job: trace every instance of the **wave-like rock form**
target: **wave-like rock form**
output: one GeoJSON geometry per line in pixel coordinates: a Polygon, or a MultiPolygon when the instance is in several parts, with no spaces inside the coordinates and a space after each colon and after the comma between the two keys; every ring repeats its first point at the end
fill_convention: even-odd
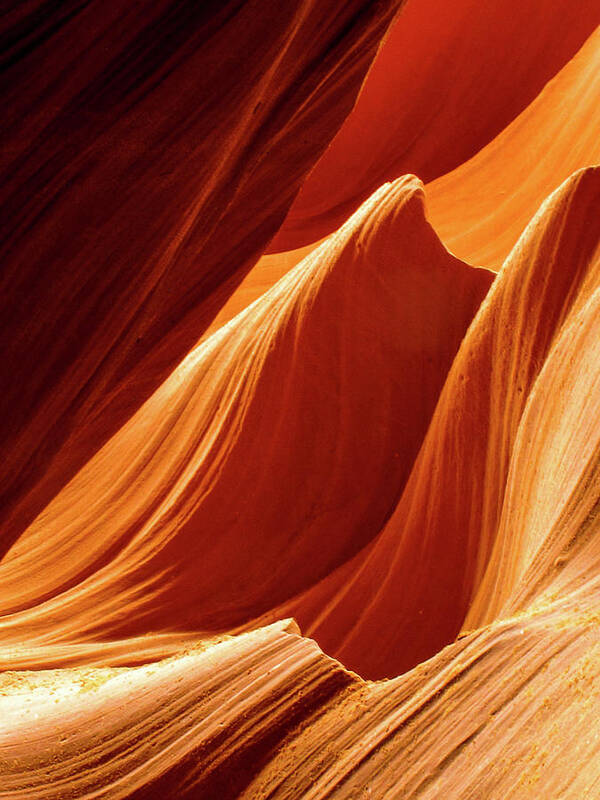
{"type": "MultiPolygon", "coordinates": [[[[400,679],[367,685],[323,657],[313,644],[277,627],[206,645],[206,650],[134,670],[76,670],[5,679],[1,703],[10,724],[2,742],[6,763],[2,792],[8,797],[59,798],[66,787],[75,796],[282,797],[352,797],[368,790],[380,798],[392,790],[406,797],[436,797],[442,792],[464,797],[499,797],[534,786],[538,796],[576,797],[600,780],[596,710],[590,699],[598,687],[598,554],[597,541],[600,435],[597,424],[600,381],[600,235],[597,212],[600,202],[600,169],[577,173],[546,202],[506,263],[459,351],[403,499],[363,570],[372,572],[382,550],[387,574],[373,600],[365,602],[365,589],[346,591],[365,608],[341,652],[352,655],[351,642],[360,636],[369,667],[400,653],[420,640],[416,625],[437,632],[440,612],[452,619],[453,606],[472,596],[477,573],[484,574],[469,615],[474,623],[489,622],[400,679]],[[572,777],[573,752],[585,767],[572,777]],[[409,620],[410,610],[426,612],[409,620]],[[408,501],[413,516],[402,512],[408,501]]],[[[401,183],[400,207],[414,205],[414,185],[401,183]]],[[[355,224],[340,249],[360,250],[355,224]]],[[[307,284],[315,297],[314,274],[307,284]]],[[[70,603],[74,613],[81,595],[70,603]]]]}
{"type": "MultiPolygon", "coordinates": [[[[600,123],[598,96],[600,89],[600,27],[575,56],[511,124],[467,162],[427,185],[429,219],[447,248],[463,260],[497,271],[500,267],[542,201],[554,188],[578,169],[600,161],[600,138],[597,134],[600,123]]],[[[221,325],[263,293],[319,243],[315,243],[295,250],[264,255],[252,269],[224,306],[215,322],[221,325]]],[[[369,94],[371,85],[368,81],[361,96],[369,94]]],[[[344,175],[350,180],[355,174],[346,168],[344,175]]],[[[378,136],[381,128],[374,124],[378,136]]]]}
{"type": "Polygon", "coordinates": [[[544,89],[531,105],[495,139],[467,162],[427,186],[429,214],[435,229],[451,252],[467,261],[497,270],[516,242],[538,206],[553,189],[578,169],[600,162],[600,103],[600,26],[589,38],[578,53],[544,89]]]}
{"type": "Polygon", "coordinates": [[[0,21],[4,70],[1,85],[5,114],[0,146],[2,197],[0,338],[8,346],[0,366],[0,407],[2,552],[98,448],[131,416],[191,349],[227,297],[274,235],[306,174],[348,113],[379,41],[401,0],[335,0],[325,3],[298,0],[273,5],[267,15],[260,0],[128,2],[49,3],[37,1],[13,4],[0,21]]]}
{"type": "Polygon", "coordinates": [[[7,194],[2,326],[11,351],[1,368],[3,452],[0,570],[0,800],[130,799],[243,800],[593,798],[600,796],[600,176],[598,133],[598,31],[580,47],[600,13],[597,0],[573,4],[541,3],[411,1],[383,47],[348,123],[322,163],[339,158],[340,141],[372,110],[363,141],[348,140],[344,180],[329,182],[331,200],[393,166],[388,133],[407,157],[419,156],[426,179],[481,150],[427,187],[412,174],[382,184],[346,222],[292,267],[300,252],[264,257],[265,248],[307,172],[347,112],[397,1],[275,3],[268,16],[259,2],[49,3],[36,0],[11,6],[0,22],[9,125],[1,158],[7,194]],[[260,280],[251,278],[223,305],[251,264],[263,255],[258,275],[278,283],[252,302],[260,280]],[[404,82],[401,114],[390,91],[404,82]],[[497,62],[508,47],[515,55],[501,72],[497,62]],[[394,117],[386,133],[376,109],[394,117]],[[351,161],[367,145],[363,171],[351,161]],[[403,69],[393,66],[404,36],[403,69]]]}
{"type": "Polygon", "coordinates": [[[220,798],[235,797],[243,789],[282,740],[340,696],[354,678],[320,652],[315,643],[299,637],[294,623],[283,623],[218,643],[206,649],[197,648],[162,662],[132,669],[93,668],[6,675],[0,678],[0,744],[2,777],[0,797],[12,800],[62,800],[66,797],[91,798],[145,798],[154,797],[220,798]]]}
{"type": "Polygon", "coordinates": [[[189,631],[224,630],[247,622],[318,582],[362,549],[380,531],[399,498],[430,421],[442,385],[465,332],[491,282],[493,273],[469,267],[448,254],[425,219],[421,182],[411,176],[382,187],[337,234],[292,271],[263,298],[193,351],[159,390],[55,498],[0,563],[2,636],[19,642],[27,630],[30,644],[140,635],[149,631],[189,631]]]}
{"type": "Polygon", "coordinates": [[[569,800],[596,796],[600,780],[597,699],[600,683],[597,661],[600,655],[598,614],[581,613],[575,602],[562,602],[541,614],[527,613],[501,621],[460,640],[429,661],[396,680],[364,685],[358,683],[343,696],[333,698],[311,724],[300,728],[269,761],[239,797],[265,797],[308,800],[400,797],[423,800],[434,800],[442,796],[469,800],[548,797],[569,800]]]}
{"type": "MultiPolygon", "coordinates": [[[[514,466],[520,457],[538,473],[545,463],[542,451],[531,452],[531,428],[540,423],[530,410],[541,391],[541,376],[550,381],[549,361],[555,342],[573,323],[600,285],[599,239],[600,172],[596,169],[575,173],[542,207],[504,265],[467,334],[446,381],[426,437],[397,508],[376,542],[339,576],[333,575],[317,588],[318,604],[310,594],[284,610],[297,616],[303,630],[316,638],[326,650],[363,675],[375,678],[391,677],[432,655],[456,636],[467,614],[479,622],[475,609],[489,602],[500,603],[503,593],[496,588],[470,606],[481,581],[495,582],[499,568],[486,569],[497,537],[511,541],[512,563],[502,549],[495,555],[509,574],[517,569],[514,559],[524,556],[525,520],[536,519],[538,500],[520,504],[506,494],[508,477],[522,491],[530,478],[514,466]],[[522,515],[518,534],[509,513],[522,515]],[[526,448],[522,455],[515,451],[518,446],[526,448]]],[[[552,443],[550,452],[558,452],[557,438],[572,419],[553,419],[554,431],[534,438],[552,443]]],[[[555,468],[546,473],[556,492],[552,514],[558,514],[559,483],[555,468]]],[[[584,424],[598,433],[598,418],[591,407],[584,424]]],[[[578,477],[586,462],[585,447],[574,459],[578,477]]],[[[511,592],[511,581],[501,573],[504,591],[511,592]]],[[[596,354],[590,344],[586,357],[593,360],[596,354]]],[[[597,447],[597,440],[590,437],[586,447],[597,447]]],[[[549,536],[549,528],[543,527],[537,536],[549,536]]]]}
{"type": "MultiPolygon", "coordinates": [[[[466,623],[477,627],[401,677],[369,684],[324,655],[290,623],[279,623],[250,633],[203,642],[158,663],[126,669],[99,667],[5,674],[1,687],[3,779],[0,797],[50,799],[64,797],[307,798],[371,796],[497,798],[520,796],[581,798],[600,785],[597,695],[600,685],[598,502],[600,494],[600,226],[600,167],[575,173],[541,208],[494,282],[457,355],[402,499],[364,564],[381,586],[370,603],[359,573],[346,593],[365,609],[346,641],[363,637],[363,660],[368,670],[398,662],[427,638],[415,625],[439,635],[442,610],[453,618],[456,602],[471,597],[466,623]],[[418,593],[423,614],[408,627],[406,615],[417,609],[405,586],[418,593]],[[404,515],[408,497],[413,515],[404,515]],[[385,568],[373,575],[375,561],[385,568]],[[420,523],[419,539],[410,533],[420,523]]],[[[412,178],[384,188],[365,209],[375,213],[382,200],[393,198],[400,213],[383,218],[386,223],[422,216],[420,186],[412,178]]],[[[350,247],[364,266],[355,222],[340,236],[341,254],[350,247]]],[[[313,305],[326,284],[317,270],[306,269],[313,305]]],[[[76,591],[68,603],[75,618],[83,595],[76,591]]],[[[366,246],[369,231],[358,227],[366,246]]],[[[282,292],[281,311],[290,310],[282,292]]],[[[372,242],[381,244],[378,226],[372,242]]],[[[302,268],[288,280],[301,280],[302,268]]]]}
{"type": "MultiPolygon", "coordinates": [[[[381,184],[404,173],[416,173],[426,184],[461,165],[496,137],[532,101],[550,79],[568,62],[600,23],[600,6],[596,0],[575,5],[567,0],[526,0],[517,4],[509,0],[452,0],[409,0],[384,41],[362,89],[354,109],[305,182],[284,223],[269,248],[273,251],[285,251],[304,246],[331,233],[381,184]]],[[[569,171],[537,197],[530,210],[525,225],[543,198],[569,175],[569,171]]],[[[516,187],[519,179],[506,160],[497,166],[507,172],[516,187]]],[[[586,132],[581,127],[571,134],[571,142],[586,132]]],[[[562,124],[560,110],[555,121],[557,128],[562,124]]],[[[588,97],[593,103],[598,91],[591,91],[588,97]]],[[[594,161],[573,165],[572,171],[594,161]]],[[[587,80],[594,80],[593,71],[588,69],[587,80]]],[[[590,137],[596,133],[597,126],[590,126],[590,137]]]]}

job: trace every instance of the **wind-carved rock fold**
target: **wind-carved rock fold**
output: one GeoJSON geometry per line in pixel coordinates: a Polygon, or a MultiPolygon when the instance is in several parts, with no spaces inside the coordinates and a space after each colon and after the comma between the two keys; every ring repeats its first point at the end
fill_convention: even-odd
{"type": "MultiPolygon", "coordinates": [[[[124,670],[102,668],[7,674],[1,694],[3,774],[0,795],[11,799],[77,797],[282,798],[433,798],[592,797],[600,784],[598,717],[600,630],[598,571],[598,506],[600,494],[600,344],[600,168],[579,171],[547,199],[509,257],[460,345],[400,500],[382,533],[339,570],[361,565],[344,597],[337,595],[336,573],[299,596],[299,607],[329,579],[331,592],[313,632],[323,642],[341,628],[339,654],[362,662],[366,672],[388,672],[428,648],[432,657],[394,680],[366,683],[326,656],[288,622],[201,645],[158,663],[124,670]],[[432,651],[456,633],[465,612],[470,629],[437,654],[432,651]],[[374,597],[360,583],[368,572],[374,597]],[[424,607],[420,632],[413,616],[424,607]],[[446,611],[452,625],[434,614],[446,611]]],[[[322,297],[354,298],[352,282],[341,278],[355,265],[354,281],[373,291],[374,273],[368,269],[368,249],[394,256],[399,267],[386,273],[385,287],[402,272],[398,241],[409,254],[411,240],[391,234],[415,232],[415,254],[422,254],[426,240],[420,184],[410,178],[383,188],[370,205],[363,225],[346,227],[332,245],[332,261],[311,257],[266,297],[201,346],[139,412],[137,422],[149,441],[161,437],[152,424],[143,425],[143,413],[168,397],[172,429],[198,402],[182,374],[190,375],[212,349],[229,340],[231,359],[250,352],[262,370],[248,369],[242,388],[257,390],[270,362],[274,364],[292,321],[292,346],[302,346],[303,326],[320,319],[333,324],[322,297]]],[[[76,627],[86,630],[85,590],[77,589],[66,604],[74,616],[72,632],[60,620],[60,603],[53,609],[54,632],[44,620],[46,638],[77,639],[76,627]]],[[[473,279],[490,279],[450,258],[430,231],[431,252],[441,254],[437,270],[465,278],[459,295],[474,300],[473,279]]],[[[195,449],[180,439],[178,480],[184,486],[195,449]]],[[[407,301],[434,302],[431,291],[414,293],[416,273],[409,270],[407,301]]],[[[378,315],[365,317],[363,335],[377,327],[378,315]]],[[[253,419],[250,400],[237,421],[253,419]]],[[[18,635],[19,621],[12,620],[4,633],[18,635]]],[[[369,310],[380,309],[381,299],[375,290],[369,310]]],[[[204,370],[217,387],[227,379],[204,370]]],[[[286,385],[279,380],[279,398],[286,398],[286,385]]],[[[335,350],[335,326],[326,342],[335,350]]],[[[27,621],[34,632],[35,608],[27,621]]]]}
{"type": "Polygon", "coordinates": [[[134,669],[66,669],[58,671],[6,674],[0,677],[0,743],[2,778],[0,797],[12,800],[62,800],[66,798],[231,797],[242,791],[284,738],[345,692],[357,679],[321,653],[315,642],[299,637],[297,627],[289,621],[210,645],[180,652],[177,657],[134,669]]]}
{"type": "MultiPolygon", "coordinates": [[[[426,184],[428,219],[448,250],[466,262],[498,271],[540,204],[559,184],[577,170],[600,161],[600,105],[597,100],[600,89],[600,28],[596,28],[573,58],[562,68],[522,112],[489,142],[482,140],[477,153],[446,174],[433,173],[426,184]]],[[[224,306],[213,324],[222,324],[262,293],[320,242],[314,242],[296,250],[269,253],[260,259],[224,306]]],[[[396,73],[391,64],[380,64],[394,41],[387,41],[361,93],[358,105],[340,132],[346,141],[360,105],[373,96],[385,113],[397,117],[392,98],[381,99],[377,91],[377,74],[388,80],[393,88],[396,73]]],[[[340,187],[331,176],[325,180],[320,171],[326,158],[342,157],[336,138],[304,186],[321,180],[327,192],[325,203],[332,196],[330,186],[340,187]]],[[[292,213],[271,245],[272,249],[295,245],[292,213]],[[292,239],[286,243],[286,231],[292,230],[292,239]]],[[[383,123],[374,112],[361,125],[379,141],[382,127],[387,131],[392,126],[383,123]]],[[[351,156],[347,149],[343,151],[343,176],[349,183],[359,181],[360,171],[347,167],[351,156]]],[[[396,176],[390,167],[399,141],[393,136],[383,175],[396,176]]],[[[440,138],[420,136],[414,142],[419,146],[429,140],[434,154],[439,152],[440,138]]],[[[410,159],[397,166],[425,177],[410,159]]],[[[405,11],[415,13],[425,13],[424,4],[414,3],[405,11]]],[[[456,141],[447,131],[450,122],[446,121],[443,143],[456,141]]],[[[410,26],[400,18],[395,26],[408,25],[404,35],[409,38],[410,26]]],[[[327,227],[311,234],[315,239],[330,231],[327,227]]],[[[366,148],[374,158],[379,157],[375,145],[366,148]]],[[[586,24],[600,22],[600,10],[586,24]]],[[[479,4],[479,13],[489,13],[488,5],[479,4]]],[[[311,207],[304,198],[304,213],[309,214],[311,207]]],[[[472,119],[462,111],[461,123],[472,119]]],[[[369,163],[366,155],[360,163],[369,163]]]]}
{"type": "Polygon", "coordinates": [[[447,372],[464,334],[494,275],[468,266],[449,255],[425,220],[422,183],[410,176],[382,187],[336,235],[284,278],[270,292],[189,354],[171,377],[35,520],[0,564],[2,632],[5,641],[46,644],[77,643],[169,632],[223,631],[246,623],[311,587],[365,547],[379,533],[398,500],[424,436],[447,372]]]}
{"type": "MultiPolygon", "coordinates": [[[[485,533],[497,528],[495,543],[467,617],[468,628],[456,641],[406,674],[392,680],[358,686],[290,741],[250,785],[242,797],[307,798],[399,797],[432,800],[441,796],[466,798],[549,797],[571,800],[595,796],[600,786],[600,739],[598,725],[600,634],[599,538],[600,464],[600,167],[578,171],[547,199],[503,267],[465,339],[449,375],[415,470],[428,471],[429,485],[443,491],[449,474],[439,469],[442,420],[456,419],[454,431],[470,424],[475,455],[454,480],[463,484],[461,499],[472,509],[488,507],[482,526],[484,548],[490,550],[485,533]],[[479,396],[486,384],[482,404],[488,408],[478,414],[479,396]],[[477,486],[489,498],[477,501],[477,486]]],[[[380,618],[378,643],[365,636],[363,648],[385,647],[397,629],[403,610],[394,615],[380,618]]],[[[388,572],[395,573],[396,590],[411,576],[409,564],[400,576],[397,559],[388,572]]],[[[439,517],[438,540],[451,541],[443,519],[439,517]]],[[[426,523],[429,509],[421,505],[421,520],[426,523]]]]}
{"type": "MultiPolygon", "coordinates": [[[[521,421],[526,408],[539,394],[538,375],[552,375],[547,364],[558,336],[576,341],[572,333],[563,333],[591,299],[600,281],[598,269],[600,174],[595,168],[578,172],[546,200],[505,263],[467,333],[445,383],[426,436],[396,510],[377,539],[350,563],[280,611],[297,617],[303,631],[317,639],[325,650],[365,677],[392,677],[430,656],[457,636],[467,613],[473,622],[488,621],[475,613],[479,603],[498,603],[513,586],[508,576],[525,554],[519,544],[529,542],[525,521],[539,517],[538,498],[516,502],[505,496],[510,469],[513,492],[524,490],[524,467],[516,471],[512,456],[528,463],[528,481],[542,469],[542,441],[552,442],[550,453],[556,451],[567,424],[579,430],[569,415],[559,422],[555,415],[534,438],[541,450],[531,452],[532,431],[525,440],[521,421]],[[470,606],[484,576],[490,594],[470,606]],[[502,550],[497,552],[490,568],[487,564],[498,536],[498,545],[512,552],[512,564],[502,550]],[[520,517],[517,530],[507,513],[520,517]],[[507,574],[498,573],[500,558],[507,574]],[[513,454],[519,439],[519,455],[513,454]]],[[[571,481],[583,480],[582,471],[588,447],[597,447],[597,414],[589,407],[581,424],[590,438],[577,459],[573,443],[567,451],[575,461],[571,481]]],[[[540,481],[550,496],[557,469],[553,466],[540,481]]],[[[585,360],[595,359],[595,343],[587,341],[585,360]]],[[[539,421],[530,411],[522,425],[535,428],[539,421]]],[[[560,393],[556,409],[578,396],[560,393]]],[[[592,498],[597,487],[585,472],[592,498]]],[[[559,545],[554,545],[552,558],[561,558],[559,545]]],[[[535,535],[547,537],[551,529],[544,527],[535,535]]],[[[557,515],[558,493],[551,505],[557,515]]],[[[591,513],[591,499],[583,506],[591,513]]],[[[591,389],[588,402],[596,402],[591,389]]]]}

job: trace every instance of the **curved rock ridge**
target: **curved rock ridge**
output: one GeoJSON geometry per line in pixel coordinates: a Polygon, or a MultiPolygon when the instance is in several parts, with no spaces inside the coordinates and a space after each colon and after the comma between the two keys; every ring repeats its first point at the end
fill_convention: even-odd
{"type": "Polygon", "coordinates": [[[563,600],[541,614],[527,613],[497,622],[458,641],[412,671],[394,680],[354,687],[328,703],[318,717],[289,739],[239,796],[245,800],[257,797],[312,800],[353,800],[358,797],[434,800],[443,796],[468,800],[548,797],[569,800],[595,797],[600,785],[600,745],[598,739],[597,697],[600,690],[600,616],[581,610],[573,600],[563,600]]]}
{"type": "MultiPolygon", "coordinates": [[[[360,584],[362,567],[346,587],[346,620],[356,618],[357,607],[386,613],[378,620],[361,618],[344,644],[349,657],[353,638],[362,624],[364,662],[371,670],[406,659],[409,646],[421,647],[424,638],[413,626],[403,644],[397,637],[410,603],[393,613],[389,599],[403,593],[418,568],[430,591],[421,593],[422,627],[437,634],[442,629],[426,604],[443,569],[456,570],[455,550],[469,540],[455,586],[471,597],[466,631],[434,656],[392,680],[366,682],[326,655],[288,619],[244,634],[201,640],[170,633],[128,640],[134,658],[156,658],[166,640],[178,651],[171,657],[138,667],[95,666],[5,673],[0,677],[0,797],[15,799],[186,797],[190,800],[276,798],[280,800],[371,797],[439,798],[594,797],[600,785],[600,744],[596,698],[600,691],[600,586],[599,582],[600,412],[600,168],[578,171],[547,199],[505,263],[460,346],[399,506],[380,536],[337,573],[362,560],[382,589],[372,601],[360,584]],[[420,552],[406,538],[420,517],[420,552]],[[466,532],[451,527],[452,519],[465,519],[466,532]],[[412,516],[402,516],[407,497],[412,501],[412,516]]],[[[411,232],[422,213],[422,187],[409,177],[382,189],[366,208],[362,227],[351,223],[338,237],[337,261],[362,241],[374,247],[402,219],[411,232]],[[388,201],[395,214],[372,214],[388,201]]],[[[14,648],[22,668],[28,655],[53,653],[59,663],[122,663],[127,641],[46,643],[33,639],[14,648]]],[[[335,268],[320,276],[315,255],[285,280],[301,281],[304,268],[314,305],[335,268]]],[[[262,300],[209,340],[213,347],[264,305],[262,300]]],[[[445,584],[444,609],[451,617],[460,594],[445,584]]],[[[333,590],[326,613],[342,603],[333,590]]],[[[71,598],[74,613],[82,594],[71,598]]]]}
{"type": "Polygon", "coordinates": [[[441,795],[499,800],[508,796],[577,798],[593,796],[600,779],[597,715],[599,636],[599,616],[584,612],[571,600],[561,600],[545,610],[502,620],[467,636],[407,674],[391,681],[367,684],[322,654],[312,641],[298,636],[293,623],[281,623],[223,641],[200,651],[192,649],[158,663],[131,669],[91,668],[4,674],[0,679],[2,778],[0,798],[60,800],[68,793],[79,798],[139,798],[175,797],[197,800],[272,797],[285,800],[398,796],[431,800],[441,795]]]}
{"type": "Polygon", "coordinates": [[[578,169],[600,162],[600,111],[598,100],[600,89],[600,27],[598,27],[577,54],[545,88],[529,107],[495,139],[467,162],[427,186],[430,219],[445,245],[459,258],[497,270],[514,245],[540,203],[558,185],[578,169]]]}
{"type": "MultiPolygon", "coordinates": [[[[467,616],[468,628],[489,620],[493,610],[509,604],[518,577],[526,583],[519,589],[527,598],[534,590],[533,575],[542,588],[563,562],[567,545],[576,553],[592,533],[598,499],[597,466],[599,440],[598,407],[597,295],[600,284],[600,168],[592,168],[575,173],[544,202],[504,265],[468,331],[450,371],[425,438],[397,508],[379,537],[353,560],[277,613],[296,616],[304,632],[318,640],[324,650],[367,678],[392,677],[422,661],[453,640],[467,616]],[[571,514],[570,526],[583,525],[578,539],[572,528],[560,528],[571,514]],[[540,428],[541,407],[545,421],[540,428]]],[[[577,562],[581,571],[594,569],[596,542],[577,562]]],[[[573,584],[582,576],[572,565],[567,571],[573,584]]]]}
{"type": "Polygon", "coordinates": [[[231,292],[277,230],[302,181],[351,108],[367,68],[401,0],[334,0],[324,3],[302,0],[276,4],[265,15],[262,0],[163,0],[135,3],[126,0],[55,3],[34,0],[4,8],[0,25],[4,69],[0,84],[5,112],[0,141],[1,226],[0,335],[7,349],[0,364],[0,443],[3,453],[0,475],[1,553],[6,549],[58,491],[159,386],[194,345],[231,292]]]}
{"type": "Polygon", "coordinates": [[[492,280],[494,273],[469,267],[448,254],[425,219],[422,182],[410,175],[380,189],[331,240],[320,247],[262,298],[189,354],[171,377],[44,510],[0,563],[0,628],[4,641],[22,643],[26,630],[29,647],[138,636],[151,631],[220,631],[243,624],[311,586],[356,554],[378,534],[398,500],[424,436],[442,385],[464,334],[492,280]]]}
{"type": "MultiPolygon", "coordinates": [[[[596,163],[600,160],[600,138],[597,133],[600,122],[597,97],[600,90],[600,28],[598,28],[569,63],[544,88],[539,95],[511,124],[467,162],[427,185],[428,216],[436,232],[448,249],[466,262],[498,270],[544,198],[577,169],[596,163]]],[[[317,246],[317,242],[295,250],[264,255],[250,271],[219,314],[218,322],[222,324],[265,291],[304,256],[317,246]]],[[[346,166],[343,173],[347,180],[353,180],[356,173],[346,166]]],[[[369,94],[372,76],[364,87],[362,97],[369,94]]],[[[380,137],[381,128],[372,122],[374,132],[380,137]]],[[[285,240],[286,225],[276,242],[285,240]]],[[[390,68],[386,73],[393,77],[396,73],[390,68]]],[[[411,4],[406,12],[413,9],[419,4],[411,4]]],[[[420,144],[425,137],[416,139],[420,144]]]]}
{"type": "MultiPolygon", "coordinates": [[[[377,186],[404,173],[415,173],[427,184],[469,160],[513,121],[576,53],[600,23],[600,4],[595,0],[573,4],[565,0],[527,0],[516,5],[510,0],[452,0],[410,0],[403,8],[386,37],[364,83],[355,107],[308,177],[269,249],[274,252],[292,250],[320,239],[336,229],[377,186]]],[[[513,241],[511,247],[543,198],[575,169],[594,162],[598,158],[574,164],[536,198],[513,241]]],[[[506,160],[496,169],[505,171],[510,188],[515,189],[520,179],[506,160]]],[[[586,131],[581,128],[564,135],[571,143],[586,131]]],[[[556,131],[569,117],[557,110],[556,131]]],[[[590,137],[597,131],[597,124],[590,126],[590,137]]],[[[494,266],[498,269],[510,248],[494,266]]],[[[587,95],[593,103],[597,90],[587,95]]],[[[589,68],[587,80],[595,80],[589,68]]]]}
{"type": "Polygon", "coordinates": [[[321,653],[315,643],[299,636],[295,624],[287,622],[220,642],[207,649],[191,649],[172,658],[138,668],[83,668],[0,675],[0,733],[1,771],[0,797],[12,800],[62,800],[66,797],[91,798],[177,797],[218,798],[234,797],[243,790],[283,739],[344,694],[356,678],[321,653]]]}

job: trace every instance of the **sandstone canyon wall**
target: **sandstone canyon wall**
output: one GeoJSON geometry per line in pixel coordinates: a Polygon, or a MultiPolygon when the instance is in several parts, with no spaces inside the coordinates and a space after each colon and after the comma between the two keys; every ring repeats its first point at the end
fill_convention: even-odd
{"type": "Polygon", "coordinates": [[[600,798],[600,16],[599,0],[542,0],[444,3],[434,0],[131,2],[10,3],[0,25],[6,122],[2,129],[0,520],[0,799],[59,800],[66,798],[230,800],[590,798],[600,798]]]}

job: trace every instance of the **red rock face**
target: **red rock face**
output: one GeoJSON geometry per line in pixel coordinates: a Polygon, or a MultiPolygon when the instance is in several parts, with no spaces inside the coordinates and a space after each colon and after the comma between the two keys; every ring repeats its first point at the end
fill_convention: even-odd
{"type": "Polygon", "coordinates": [[[0,589],[0,798],[287,798],[592,798],[600,784],[597,696],[600,690],[600,166],[599,4],[410,1],[388,31],[399,2],[165,3],[17,4],[3,19],[4,59],[2,339],[2,546],[0,589]]]}
{"type": "MultiPolygon", "coordinates": [[[[78,637],[84,628],[100,636],[171,629],[174,620],[189,630],[224,630],[246,622],[313,585],[362,549],[380,531],[403,490],[420,447],[447,372],[471,318],[490,285],[492,273],[472,268],[449,256],[425,220],[421,182],[409,177],[381,189],[340,231],[261,300],[189,354],[165,384],[58,495],[9,552],[4,561],[4,612],[27,608],[27,628],[33,614],[41,616],[35,627],[62,640],[66,627],[78,637]],[[68,547],[54,570],[35,574],[35,564],[50,559],[68,530],[68,547]],[[50,621],[39,601],[60,594],[63,612],[53,604],[50,621]],[[76,627],[68,597],[77,593],[76,627]],[[134,602],[129,595],[142,585],[146,587],[134,602]],[[90,502],[90,486],[101,503],[90,502]],[[124,605],[136,612],[122,617],[124,605]]],[[[21,630],[19,613],[8,619],[21,630]]]]}
{"type": "Polygon", "coordinates": [[[10,347],[2,365],[2,489],[5,549],[85,461],[126,421],[196,343],[218,309],[276,232],[301,182],[350,109],[364,73],[399,2],[284,3],[266,13],[261,2],[167,3],[96,2],[66,6],[38,2],[16,7],[4,20],[7,66],[2,85],[8,114],[2,141],[3,232],[2,339],[10,347]]]}
{"type": "MultiPolygon", "coordinates": [[[[600,8],[596,2],[571,3],[566,0],[526,0],[515,5],[511,0],[453,0],[410,0],[392,26],[372,67],[355,108],[307,180],[270,248],[274,251],[293,249],[317,240],[335,230],[381,183],[411,171],[427,183],[459,167],[489,143],[536,98],[547,82],[571,59],[600,23],[600,8]]],[[[546,195],[559,184],[557,180],[536,200],[510,246],[546,195]]],[[[532,131],[520,145],[517,156],[524,159],[527,147],[532,148],[532,131]]],[[[552,118],[558,130],[566,122],[559,106],[552,118]]],[[[572,89],[560,101],[579,105],[572,89]]],[[[551,165],[556,169],[561,161],[556,156],[551,165]]],[[[597,97],[597,90],[588,95],[590,102],[597,97]]],[[[494,266],[499,267],[508,249],[494,266]]],[[[585,160],[570,171],[591,162],[585,160]]],[[[487,180],[482,195],[489,187],[487,180]]]]}

